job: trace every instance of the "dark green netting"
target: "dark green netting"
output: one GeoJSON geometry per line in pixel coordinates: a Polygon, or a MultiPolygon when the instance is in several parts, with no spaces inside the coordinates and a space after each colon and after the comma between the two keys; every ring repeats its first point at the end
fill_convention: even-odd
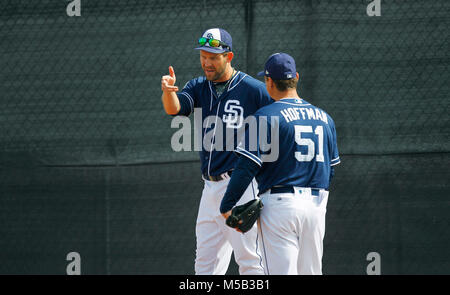
{"type": "MultiPolygon", "coordinates": [[[[64,274],[67,266],[66,255],[72,251],[80,252],[83,274],[192,274],[195,255],[195,220],[202,188],[197,152],[174,152],[171,148],[171,117],[165,115],[161,103],[160,79],[170,65],[174,66],[179,87],[202,73],[194,46],[202,32],[211,27],[223,27],[232,34],[235,57],[232,66],[251,75],[260,71],[269,55],[282,50],[296,58],[300,79],[299,92],[303,98],[327,111],[335,120],[342,163],[337,169],[328,206],[324,258],[324,274],[366,274],[368,252],[378,252],[381,256],[381,272],[387,274],[433,274],[450,272],[449,209],[449,129],[450,1],[381,1],[381,17],[368,17],[365,10],[370,1],[256,1],[194,1],[82,0],[81,17],[67,17],[67,1],[0,0],[0,236],[0,274],[64,274]]],[[[229,273],[236,273],[236,266],[232,265],[229,273]]]]}

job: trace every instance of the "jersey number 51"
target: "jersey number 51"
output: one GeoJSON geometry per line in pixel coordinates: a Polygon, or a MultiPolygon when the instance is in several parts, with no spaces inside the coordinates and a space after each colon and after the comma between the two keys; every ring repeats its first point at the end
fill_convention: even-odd
{"type": "Polygon", "coordinates": [[[313,133],[313,127],[309,126],[295,125],[295,141],[298,145],[307,147],[307,154],[303,154],[299,151],[295,152],[295,157],[298,161],[303,162],[310,162],[315,158],[317,162],[324,162],[323,147],[323,126],[317,126],[314,131],[314,133],[318,138],[318,152],[319,153],[315,154],[315,145],[314,141],[310,138],[302,138],[302,134],[307,133],[313,133]]]}

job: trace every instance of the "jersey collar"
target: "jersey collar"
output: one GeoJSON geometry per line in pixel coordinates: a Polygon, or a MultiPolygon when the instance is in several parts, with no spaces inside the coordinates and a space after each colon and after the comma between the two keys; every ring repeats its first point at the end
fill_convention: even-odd
{"type": "Polygon", "coordinates": [[[283,98],[277,101],[282,102],[296,103],[301,104],[307,103],[301,98],[294,98],[286,97],[288,98],[283,98]]]}
{"type": "MultiPolygon", "coordinates": [[[[247,75],[248,74],[244,74],[240,71],[236,71],[236,72],[229,82],[226,88],[222,94],[222,95],[229,91],[230,91],[240,83],[247,75]]],[[[213,82],[208,80],[208,84],[210,88],[211,91],[216,99],[218,98],[214,90],[213,82]]]]}

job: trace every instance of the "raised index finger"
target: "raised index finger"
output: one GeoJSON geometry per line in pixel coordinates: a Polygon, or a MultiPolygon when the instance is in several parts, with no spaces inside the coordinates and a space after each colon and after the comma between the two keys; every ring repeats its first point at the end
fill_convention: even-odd
{"type": "Polygon", "coordinates": [[[169,66],[169,75],[173,78],[175,78],[175,74],[174,70],[172,66],[169,66]]]}

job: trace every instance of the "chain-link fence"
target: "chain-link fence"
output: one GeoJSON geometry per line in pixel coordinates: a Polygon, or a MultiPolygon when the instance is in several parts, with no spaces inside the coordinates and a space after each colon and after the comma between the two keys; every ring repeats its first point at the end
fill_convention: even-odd
{"type": "Polygon", "coordinates": [[[160,79],[171,64],[175,69],[179,86],[202,74],[198,54],[193,48],[202,32],[210,27],[222,27],[232,34],[234,55],[233,66],[253,76],[261,70],[267,57],[274,52],[287,52],[295,58],[300,76],[299,92],[302,97],[327,111],[335,119],[342,162],[337,169],[328,207],[324,257],[324,273],[366,273],[367,253],[376,252],[382,257],[381,273],[450,273],[448,198],[450,125],[449,120],[450,2],[409,0],[387,1],[345,0],[264,1],[260,0],[200,1],[79,0],[81,16],[69,16],[67,9],[74,1],[39,0],[0,0],[0,235],[0,273],[65,273],[67,263],[65,255],[71,251],[80,252],[84,273],[192,273],[195,248],[195,219],[202,186],[197,152],[173,152],[169,142],[175,130],[170,127],[171,117],[165,115],[161,103],[160,79]],[[368,16],[368,6],[379,10],[379,16],[368,16]]]}

